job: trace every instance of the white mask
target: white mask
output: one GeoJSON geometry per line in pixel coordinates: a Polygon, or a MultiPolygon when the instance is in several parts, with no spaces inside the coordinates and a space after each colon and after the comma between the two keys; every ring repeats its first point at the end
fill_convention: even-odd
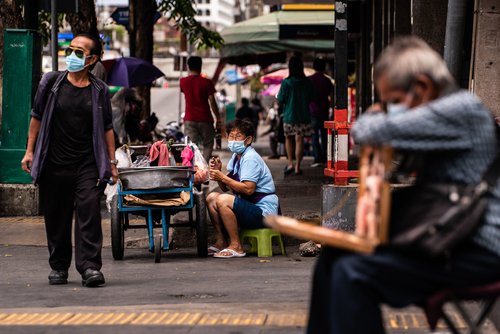
{"type": "Polygon", "coordinates": [[[396,116],[404,113],[410,109],[406,104],[402,103],[387,103],[387,111],[389,116],[396,116]]]}

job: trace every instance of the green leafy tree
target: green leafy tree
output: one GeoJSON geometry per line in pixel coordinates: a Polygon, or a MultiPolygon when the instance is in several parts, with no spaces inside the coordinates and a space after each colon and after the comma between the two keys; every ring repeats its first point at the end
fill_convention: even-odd
{"type": "MultiPolygon", "coordinates": [[[[194,4],[191,0],[129,0],[129,29],[130,37],[131,55],[152,62],[153,54],[153,40],[154,16],[157,11],[164,15],[175,22],[177,27],[188,39],[193,46],[199,49],[208,48],[219,48],[223,43],[223,39],[217,32],[209,30],[200,23],[195,20],[196,12],[194,4]]],[[[143,117],[145,118],[150,115],[150,85],[137,88],[143,101],[143,117]]]]}
{"type": "Polygon", "coordinates": [[[3,76],[3,57],[4,37],[3,33],[4,29],[11,28],[20,28],[24,26],[24,21],[22,15],[22,1],[17,0],[3,0],[0,5],[0,123],[1,121],[1,112],[2,98],[3,76]]]}
{"type": "Polygon", "coordinates": [[[97,26],[97,20],[94,0],[78,0],[78,13],[72,13],[66,15],[66,21],[70,24],[72,32],[75,35],[81,33],[90,33],[94,35],[98,35],[99,33],[97,26]]]}
{"type": "Polygon", "coordinates": [[[158,6],[158,10],[167,17],[175,21],[177,26],[181,33],[188,37],[189,42],[198,49],[209,48],[220,48],[224,42],[220,34],[215,31],[210,30],[205,27],[199,22],[195,20],[196,11],[191,0],[161,0],[158,6]]]}
{"type": "MultiPolygon", "coordinates": [[[[223,40],[219,34],[206,28],[200,23],[195,20],[196,12],[192,0],[129,0],[130,10],[130,28],[131,52],[134,56],[152,62],[153,48],[153,40],[154,14],[158,11],[175,22],[177,27],[188,39],[193,46],[199,49],[210,48],[218,48],[223,44],[223,40]]],[[[58,20],[60,27],[64,16],[70,25],[73,33],[77,34],[83,32],[98,33],[95,6],[94,0],[79,0],[79,13],[74,14],[60,15],[58,20]]],[[[0,7],[0,31],[6,28],[22,28],[24,23],[22,15],[23,0],[2,0],[0,7]]],[[[39,24],[39,31],[43,44],[48,44],[50,37],[50,13],[40,11],[38,16],[39,24]]],[[[150,114],[150,87],[140,87],[139,92],[144,102],[144,118],[150,114]]],[[[1,85],[3,57],[3,52],[0,52],[0,93],[1,85]]],[[[3,34],[0,34],[0,50],[3,50],[3,34]]]]}

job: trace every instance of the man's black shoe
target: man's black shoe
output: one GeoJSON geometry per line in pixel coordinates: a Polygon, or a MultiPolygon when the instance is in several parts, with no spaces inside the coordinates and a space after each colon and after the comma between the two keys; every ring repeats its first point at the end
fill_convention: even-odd
{"type": "Polygon", "coordinates": [[[86,287],[96,287],[105,284],[105,280],[103,274],[98,270],[93,269],[91,268],[87,268],[82,275],[82,285],[86,287]]]}
{"type": "Polygon", "coordinates": [[[49,275],[48,277],[49,281],[49,284],[52,285],[67,284],[68,282],[68,271],[64,270],[52,270],[49,275]]]}

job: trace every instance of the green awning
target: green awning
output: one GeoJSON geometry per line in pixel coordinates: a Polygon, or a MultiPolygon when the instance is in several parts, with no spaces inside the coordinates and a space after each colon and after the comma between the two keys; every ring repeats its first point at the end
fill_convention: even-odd
{"type": "Polygon", "coordinates": [[[224,29],[221,34],[225,42],[221,50],[221,54],[222,58],[230,58],[287,51],[307,51],[332,52],[334,49],[334,42],[332,37],[334,26],[334,11],[279,11],[237,23],[224,29]]]}

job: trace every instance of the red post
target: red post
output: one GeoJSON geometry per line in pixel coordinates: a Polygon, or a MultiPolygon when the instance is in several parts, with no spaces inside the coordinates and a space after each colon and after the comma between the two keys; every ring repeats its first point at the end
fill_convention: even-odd
{"type": "MultiPolygon", "coordinates": [[[[336,138],[336,158],[334,164],[334,169],[337,171],[344,171],[348,170],[348,147],[349,143],[348,134],[348,109],[336,109],[334,112],[334,121],[337,125],[336,138]]],[[[348,178],[336,176],[334,178],[334,185],[348,185],[348,178]]]]}

